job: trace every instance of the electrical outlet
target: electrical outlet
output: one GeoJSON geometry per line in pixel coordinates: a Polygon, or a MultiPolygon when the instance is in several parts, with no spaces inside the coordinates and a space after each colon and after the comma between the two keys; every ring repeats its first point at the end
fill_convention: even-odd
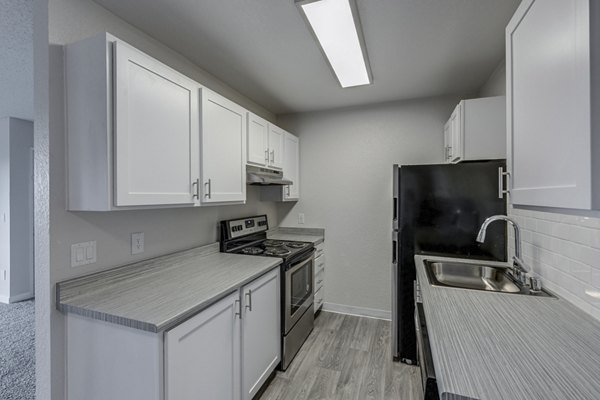
{"type": "Polygon", "coordinates": [[[300,224],[304,224],[305,222],[305,217],[304,213],[299,213],[298,216],[298,223],[300,224]]]}
{"type": "Polygon", "coordinates": [[[88,241],[90,242],[79,243],[71,245],[71,267],[78,267],[83,265],[92,264],[97,261],[96,241],[88,241]]]}
{"type": "Polygon", "coordinates": [[[137,233],[132,233],[131,236],[131,253],[132,255],[139,254],[144,252],[144,234],[143,232],[139,232],[137,233]]]}

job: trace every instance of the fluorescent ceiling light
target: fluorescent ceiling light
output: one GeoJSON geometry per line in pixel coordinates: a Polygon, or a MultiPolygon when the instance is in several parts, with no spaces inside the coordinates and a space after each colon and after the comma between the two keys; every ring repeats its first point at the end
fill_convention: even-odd
{"type": "Polygon", "coordinates": [[[359,20],[354,0],[296,0],[297,5],[303,14],[337,78],[343,88],[357,86],[371,84],[372,81],[359,20]]]}

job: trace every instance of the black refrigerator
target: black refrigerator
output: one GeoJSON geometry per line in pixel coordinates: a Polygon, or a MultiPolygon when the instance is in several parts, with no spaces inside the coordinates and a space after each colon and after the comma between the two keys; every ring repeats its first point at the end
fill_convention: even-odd
{"type": "Polygon", "coordinates": [[[392,275],[393,289],[392,320],[392,352],[395,360],[416,365],[417,355],[414,314],[414,282],[416,275],[414,259],[415,254],[423,254],[502,261],[506,261],[506,227],[502,224],[494,224],[489,227],[484,245],[477,243],[476,238],[479,228],[488,216],[500,214],[506,215],[506,200],[503,193],[503,174],[506,166],[505,160],[470,162],[456,164],[393,166],[393,235],[392,275]]]}

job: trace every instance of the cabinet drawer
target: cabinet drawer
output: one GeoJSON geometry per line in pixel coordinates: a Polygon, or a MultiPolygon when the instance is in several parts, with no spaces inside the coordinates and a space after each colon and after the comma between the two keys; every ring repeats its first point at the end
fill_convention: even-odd
{"type": "Polygon", "coordinates": [[[324,282],[324,273],[322,272],[318,273],[317,273],[314,278],[314,288],[315,292],[320,290],[321,287],[322,289],[324,282]]]}
{"type": "Polygon", "coordinates": [[[322,306],[324,301],[324,289],[322,288],[316,291],[314,297],[314,310],[315,312],[319,310],[322,306]]]}
{"type": "Polygon", "coordinates": [[[324,243],[321,243],[314,248],[316,248],[315,257],[317,258],[324,254],[324,243]]]}
{"type": "Polygon", "coordinates": [[[325,268],[325,258],[324,254],[317,257],[316,256],[315,262],[315,266],[314,271],[315,269],[315,275],[316,275],[323,272],[325,268]]]}

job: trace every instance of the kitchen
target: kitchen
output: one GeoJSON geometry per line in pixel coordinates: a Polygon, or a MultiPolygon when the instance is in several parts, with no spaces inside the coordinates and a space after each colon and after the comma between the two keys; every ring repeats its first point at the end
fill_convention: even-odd
{"type": "MultiPolygon", "coordinates": [[[[37,389],[39,398],[78,398],[68,390],[82,390],[91,398],[107,398],[101,390],[94,395],[85,383],[93,377],[118,389],[118,382],[104,381],[87,362],[101,364],[102,357],[79,357],[95,335],[76,336],[100,321],[106,330],[124,325],[88,318],[102,313],[88,305],[88,317],[69,311],[58,295],[66,285],[167,255],[199,248],[202,256],[217,260],[244,257],[259,269],[210,297],[217,302],[237,290],[238,306],[252,306],[246,286],[265,273],[276,271],[275,257],[245,256],[215,252],[214,244],[226,237],[220,223],[243,220],[244,230],[248,218],[266,216],[268,229],[251,234],[318,236],[324,253],[323,300],[313,333],[322,333],[319,322],[336,315],[355,315],[379,321],[392,320],[392,231],[393,165],[441,164],[445,162],[444,127],[461,101],[506,95],[507,105],[515,97],[514,118],[528,105],[545,100],[547,106],[530,110],[543,125],[527,129],[535,135],[520,137],[505,154],[511,177],[504,177],[502,190],[512,189],[506,212],[520,224],[524,262],[541,276],[542,286],[558,298],[533,300],[567,303],[563,311],[590,328],[580,332],[592,355],[598,352],[598,288],[598,216],[594,195],[594,119],[582,93],[595,89],[594,73],[567,75],[562,64],[551,62],[560,54],[529,51],[532,65],[541,65],[537,57],[549,57],[537,79],[511,79],[510,56],[524,49],[505,54],[505,32],[515,13],[528,11],[517,1],[357,2],[373,84],[344,90],[333,74],[299,7],[291,2],[201,3],[136,2],[55,0],[34,7],[35,76],[37,389]],[[170,77],[188,92],[186,111],[201,110],[207,118],[189,118],[196,126],[169,128],[171,141],[143,134],[160,129],[160,113],[147,112],[157,105],[126,97],[144,91],[144,74],[131,81],[130,92],[122,91],[110,81],[136,64],[170,77]],[[276,159],[285,145],[271,144],[258,146],[263,165],[249,163],[250,119],[254,129],[297,142],[296,193],[287,193],[288,188],[247,185],[247,168],[287,162],[276,159]],[[226,140],[207,140],[216,123],[235,119],[244,130],[226,140]],[[234,189],[219,187],[219,179],[210,174],[235,174],[234,189]],[[575,191],[553,194],[551,190],[575,177],[575,191]],[[178,194],[157,201],[153,183],[178,194]],[[542,196],[527,191],[539,178],[548,191],[542,196]],[[186,163],[185,181],[168,178],[186,163]],[[542,132],[573,131],[572,137],[542,136],[542,132]],[[122,116],[134,117],[125,126],[142,128],[119,131],[122,116]],[[548,84],[559,76],[569,83],[556,87],[548,84]],[[113,125],[120,133],[112,144],[113,125]],[[584,126],[586,110],[592,126],[584,126]],[[83,377],[69,378],[74,369],[83,377]],[[224,108],[231,112],[225,117],[218,111],[224,108]]],[[[444,340],[436,329],[435,293],[468,293],[464,290],[424,286],[430,278],[419,274],[426,319],[434,322],[430,336],[440,392],[478,398],[495,398],[488,392],[462,386],[457,376],[447,375],[440,354],[444,340]]],[[[145,336],[157,359],[145,365],[159,375],[152,381],[159,396],[170,385],[159,333],[201,314],[208,304],[198,299],[166,324],[146,316],[133,319],[153,325],[156,332],[130,327],[120,333],[145,336]]],[[[562,11],[559,1],[525,1],[549,25],[572,29],[565,14],[588,11],[587,40],[595,40],[595,2],[573,1],[562,11]]],[[[478,292],[472,295],[511,303],[527,296],[478,292]]],[[[585,392],[572,392],[591,399],[599,387],[592,375],[585,392]]],[[[394,365],[418,376],[418,367],[398,362],[394,365]]],[[[507,229],[506,246],[515,248],[513,233],[507,229]]],[[[177,277],[169,266],[154,272],[177,277]]],[[[172,104],[179,104],[181,92],[172,90],[172,104]]],[[[508,374],[523,387],[518,369],[508,374]]],[[[567,378],[566,387],[588,375],[567,378]]],[[[495,222],[489,230],[503,230],[504,222],[495,222]]],[[[537,389],[550,374],[528,386],[537,389]]],[[[242,378],[233,377],[239,388],[242,396],[242,378]]],[[[477,229],[490,215],[480,215],[477,229]]],[[[593,69],[595,55],[587,48],[593,69]]],[[[99,288],[89,289],[80,293],[91,295],[99,288]]],[[[498,189],[497,175],[490,184],[498,189]]],[[[558,39],[563,51],[571,49],[558,39]]],[[[141,287],[137,293],[153,294],[141,287]]]]}

